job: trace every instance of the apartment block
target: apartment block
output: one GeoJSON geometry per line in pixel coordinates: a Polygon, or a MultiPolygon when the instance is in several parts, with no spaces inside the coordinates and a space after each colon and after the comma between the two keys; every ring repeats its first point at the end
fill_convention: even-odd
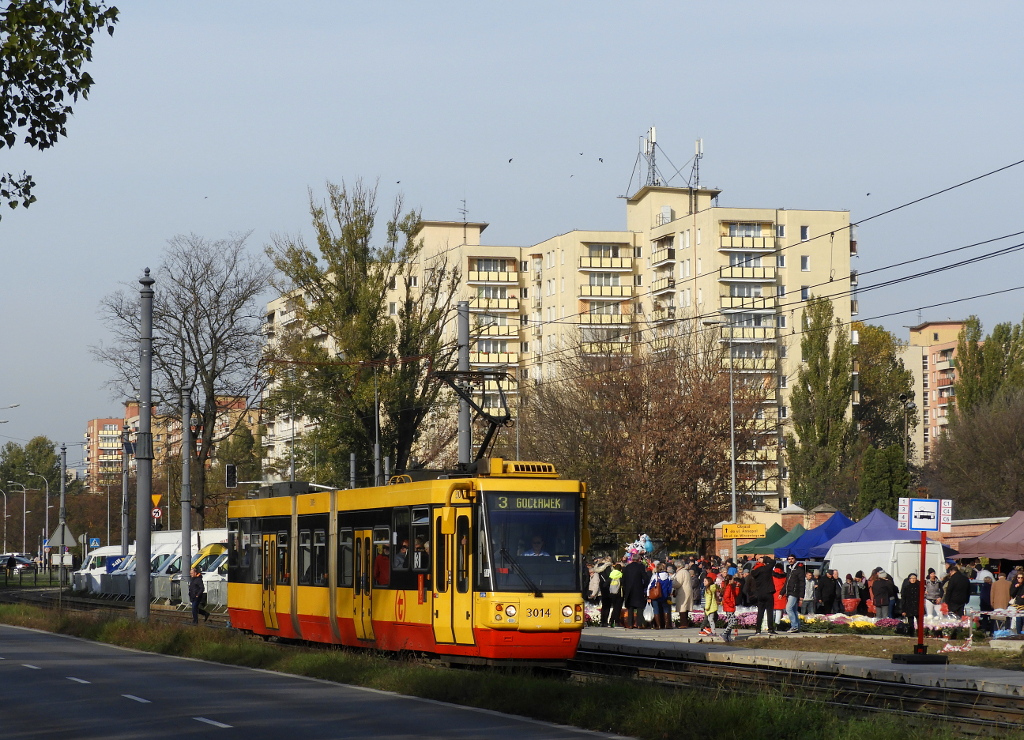
{"type": "Polygon", "coordinates": [[[909,328],[909,345],[902,350],[901,356],[905,365],[913,374],[916,403],[917,427],[910,433],[913,447],[912,462],[918,467],[930,461],[932,444],[944,431],[948,424],[951,409],[955,402],[954,385],[957,379],[956,366],[956,350],[959,336],[965,321],[926,322],[909,328]]]}
{"type": "MultiPolygon", "coordinates": [[[[481,236],[489,224],[478,222],[424,221],[417,236],[424,241],[419,264],[411,267],[410,286],[414,290],[428,269],[459,267],[463,299],[470,301],[472,369],[502,368],[521,381],[553,377],[568,353],[578,351],[597,355],[632,354],[639,343],[656,351],[665,348],[686,321],[718,324],[706,330],[719,332],[728,367],[744,381],[754,381],[766,389],[765,405],[759,415],[765,435],[775,437],[744,460],[753,468],[753,488],[770,507],[786,506],[785,469],[778,464],[779,445],[789,413],[789,393],[800,366],[800,323],[802,310],[810,296],[831,297],[836,318],[846,327],[857,312],[857,277],[850,264],[857,251],[847,211],[720,207],[717,189],[644,186],[627,200],[624,231],[573,230],[530,246],[487,246],[481,236]]],[[[268,456],[286,455],[287,442],[306,428],[306,420],[280,418],[269,424],[264,443],[268,456]]],[[[285,296],[267,304],[267,337],[271,342],[276,331],[294,321],[293,297],[285,296]]],[[[389,312],[397,315],[404,286],[393,286],[388,298],[389,312]]],[[[497,386],[485,389],[484,406],[497,406],[497,386]]],[[[516,384],[504,387],[514,404],[516,384]]]]}
{"type": "Polygon", "coordinates": [[[98,418],[87,421],[83,450],[85,466],[85,483],[90,492],[98,492],[108,485],[120,485],[122,470],[122,446],[121,435],[124,428],[124,420],[120,418],[98,418]]]}

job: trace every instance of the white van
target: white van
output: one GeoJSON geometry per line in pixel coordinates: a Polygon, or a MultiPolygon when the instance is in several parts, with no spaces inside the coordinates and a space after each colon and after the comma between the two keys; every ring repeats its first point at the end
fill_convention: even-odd
{"type": "MultiPolygon", "coordinates": [[[[90,593],[99,593],[101,588],[101,576],[110,573],[120,565],[122,559],[120,546],[103,546],[90,551],[80,569],[72,573],[72,584],[74,590],[90,593]]],[[[128,550],[129,556],[134,553],[134,545],[130,545],[128,550]]]]}
{"type": "MultiPolygon", "coordinates": [[[[874,568],[880,567],[892,577],[897,588],[901,588],[904,580],[912,573],[918,573],[919,580],[923,580],[924,574],[920,572],[920,541],[904,540],[882,540],[874,541],[840,543],[833,545],[829,550],[825,560],[825,568],[839,571],[840,579],[845,579],[846,574],[856,575],[857,571],[862,571],[868,577],[874,568]]],[[[934,568],[941,578],[945,571],[945,563],[941,543],[929,541],[926,548],[925,569],[934,568]]]]}

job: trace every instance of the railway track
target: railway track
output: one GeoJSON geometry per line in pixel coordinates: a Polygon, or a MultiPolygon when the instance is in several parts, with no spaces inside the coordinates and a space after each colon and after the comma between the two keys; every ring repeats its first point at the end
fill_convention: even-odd
{"type": "MultiPolygon", "coordinates": [[[[614,678],[652,682],[686,689],[754,695],[772,691],[831,706],[845,712],[870,711],[901,715],[910,721],[942,719],[957,726],[964,734],[975,736],[997,736],[1003,731],[1024,729],[1024,702],[1019,698],[963,689],[941,688],[803,671],[783,668],[714,663],[681,658],[632,655],[600,650],[580,649],[561,674],[578,681],[614,678]]],[[[135,609],[133,602],[104,600],[64,595],[61,600],[64,609],[122,616],[135,609]]],[[[49,608],[57,608],[57,594],[52,590],[0,591],[0,601],[10,603],[30,603],[49,608]]],[[[152,605],[151,619],[167,623],[186,624],[191,622],[191,611],[163,605],[152,605]]],[[[213,613],[207,626],[227,628],[227,614],[213,613]]],[[[544,669],[549,676],[552,669],[544,669]]]]}
{"type": "Polygon", "coordinates": [[[782,692],[804,700],[827,704],[843,711],[868,711],[889,713],[904,716],[911,720],[944,720],[955,725],[965,734],[977,736],[996,736],[1006,730],[1024,729],[1024,704],[1019,697],[998,695],[971,690],[943,688],[824,674],[781,668],[713,663],[685,659],[628,655],[605,651],[580,649],[567,668],[576,680],[616,677],[650,681],[683,688],[755,695],[770,691],[782,692]]]}

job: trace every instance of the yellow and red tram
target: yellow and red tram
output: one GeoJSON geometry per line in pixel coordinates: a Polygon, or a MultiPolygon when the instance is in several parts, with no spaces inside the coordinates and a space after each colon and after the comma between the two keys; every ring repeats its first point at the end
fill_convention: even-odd
{"type": "Polygon", "coordinates": [[[347,490],[314,491],[305,483],[281,483],[262,489],[257,498],[232,501],[229,506],[229,560],[228,609],[232,627],[259,635],[395,651],[406,650],[485,660],[563,660],[574,656],[583,624],[582,555],[586,547],[585,484],[560,478],[551,464],[492,459],[475,476],[414,481],[403,475],[389,485],[347,490]]]}

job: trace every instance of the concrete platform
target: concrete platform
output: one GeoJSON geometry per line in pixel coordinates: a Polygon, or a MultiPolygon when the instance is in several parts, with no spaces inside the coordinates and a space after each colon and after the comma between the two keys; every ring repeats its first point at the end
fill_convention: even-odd
{"type": "Polygon", "coordinates": [[[896,664],[884,659],[828,653],[786,650],[785,643],[790,637],[826,636],[819,633],[780,634],[769,636],[771,640],[778,642],[778,649],[747,649],[740,647],[745,640],[755,636],[752,630],[743,630],[731,646],[719,635],[701,636],[698,629],[646,630],[588,627],[583,631],[580,648],[606,650],[624,654],[679,658],[740,665],[771,667],[939,688],[964,689],[1005,696],[1024,697],[1024,672],[949,664],[944,666],[926,665],[919,666],[896,664]]]}

